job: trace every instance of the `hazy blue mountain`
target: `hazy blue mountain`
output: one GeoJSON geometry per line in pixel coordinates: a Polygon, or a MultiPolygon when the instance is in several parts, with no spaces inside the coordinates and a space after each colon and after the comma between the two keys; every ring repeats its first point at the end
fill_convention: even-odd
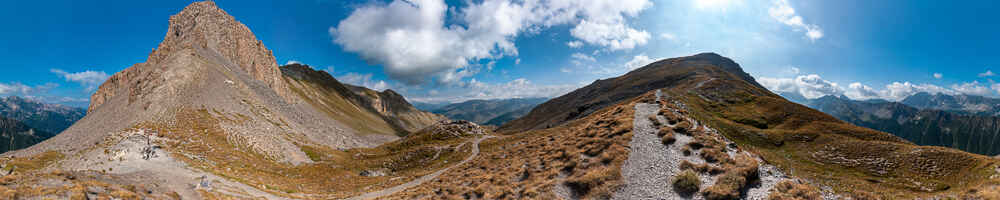
{"type": "Polygon", "coordinates": [[[933,94],[922,92],[911,96],[901,101],[904,104],[921,109],[931,109],[947,111],[963,114],[970,114],[988,116],[998,116],[1000,113],[1000,99],[996,99],[987,97],[968,95],[961,95],[933,94]]]}
{"type": "Polygon", "coordinates": [[[34,100],[16,96],[0,97],[0,116],[12,119],[20,122],[32,128],[43,131],[58,134],[85,116],[86,110],[82,108],[71,107],[58,104],[49,104],[34,100]]]}
{"type": "Polygon", "coordinates": [[[877,101],[861,101],[853,100],[843,97],[826,96],[818,99],[810,100],[808,106],[847,122],[857,125],[890,133],[920,145],[928,145],[949,147],[984,155],[995,155],[1000,154],[1000,117],[979,115],[932,109],[921,109],[899,102],[877,101]]]}
{"type": "Polygon", "coordinates": [[[451,103],[440,102],[442,103],[435,103],[415,102],[411,102],[412,105],[416,108],[420,110],[427,111],[431,111],[436,110],[445,106],[449,105],[451,103]]]}
{"type": "Polygon", "coordinates": [[[474,122],[480,124],[497,125],[501,125],[506,122],[521,117],[528,113],[531,109],[547,100],[544,98],[515,98],[513,99],[487,100],[471,100],[459,103],[450,104],[434,110],[431,112],[443,115],[451,119],[458,120],[465,120],[474,122]]]}

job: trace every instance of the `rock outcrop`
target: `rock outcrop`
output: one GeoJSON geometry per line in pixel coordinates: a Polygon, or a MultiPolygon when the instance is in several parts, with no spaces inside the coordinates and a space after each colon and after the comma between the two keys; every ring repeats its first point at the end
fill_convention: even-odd
{"type": "Polygon", "coordinates": [[[255,79],[263,82],[286,100],[291,100],[287,87],[282,80],[280,71],[273,55],[254,35],[247,27],[218,7],[211,1],[192,3],[179,13],[170,17],[168,31],[163,41],[148,57],[146,62],[134,65],[112,76],[102,85],[92,97],[88,112],[92,112],[122,90],[128,90],[129,100],[133,101],[153,92],[153,88],[163,84],[169,77],[163,75],[167,70],[166,66],[171,56],[185,49],[204,49],[216,52],[241,70],[247,73],[255,79]]]}

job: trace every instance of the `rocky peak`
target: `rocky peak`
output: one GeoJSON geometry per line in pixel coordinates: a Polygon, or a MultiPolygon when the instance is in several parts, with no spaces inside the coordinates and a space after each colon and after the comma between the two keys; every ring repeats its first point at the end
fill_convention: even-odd
{"type": "MultiPolygon", "coordinates": [[[[282,79],[280,70],[271,51],[265,47],[261,41],[256,38],[249,28],[221,9],[216,6],[214,2],[205,1],[190,4],[177,14],[170,17],[168,31],[162,42],[150,54],[145,63],[136,64],[110,77],[91,98],[91,103],[88,112],[92,111],[119,92],[127,88],[130,102],[161,84],[166,78],[161,75],[164,71],[169,71],[171,67],[184,67],[166,63],[171,57],[184,51],[191,51],[200,54],[207,52],[214,52],[254,79],[261,81],[287,100],[292,100],[290,93],[282,79]]],[[[217,55],[206,55],[212,57],[217,55]]]]}

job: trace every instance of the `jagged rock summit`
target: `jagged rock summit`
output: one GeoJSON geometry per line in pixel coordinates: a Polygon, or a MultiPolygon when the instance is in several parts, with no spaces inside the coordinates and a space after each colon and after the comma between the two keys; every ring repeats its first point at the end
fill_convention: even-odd
{"type": "MultiPolygon", "coordinates": [[[[296,164],[310,162],[306,155],[297,145],[312,144],[337,148],[369,147],[391,141],[411,130],[417,130],[436,121],[433,115],[416,113],[420,120],[403,120],[404,128],[369,130],[362,126],[353,125],[349,118],[338,118],[307,102],[322,98],[340,98],[293,92],[288,83],[294,81],[283,75],[271,52],[248,28],[210,1],[191,3],[177,14],[170,17],[168,30],[162,42],[149,55],[146,62],[136,64],[112,76],[93,94],[87,116],[59,136],[15,154],[30,155],[48,151],[75,152],[86,150],[107,137],[123,130],[143,127],[178,128],[179,124],[190,123],[194,117],[204,117],[210,120],[195,121],[208,126],[219,126],[229,143],[246,148],[269,159],[296,164]]],[[[377,120],[390,121],[396,115],[389,115],[377,120]]],[[[403,107],[413,107],[406,103],[403,107]]],[[[366,112],[359,110],[346,112],[366,112]]]]}
{"type": "Polygon", "coordinates": [[[185,8],[179,13],[170,17],[168,31],[162,43],[150,54],[145,63],[137,64],[113,75],[107,82],[101,85],[99,89],[91,98],[91,104],[88,109],[89,113],[102,105],[111,98],[115,97],[119,91],[127,90],[131,101],[153,92],[155,88],[161,84],[184,78],[171,76],[177,74],[164,74],[173,71],[168,67],[186,67],[170,64],[175,60],[174,55],[190,50],[199,51],[210,51],[228,62],[222,64],[229,64],[271,88],[278,94],[287,98],[289,93],[286,85],[282,80],[280,71],[273,55],[254,35],[247,27],[218,7],[211,1],[193,3],[185,8]]]}

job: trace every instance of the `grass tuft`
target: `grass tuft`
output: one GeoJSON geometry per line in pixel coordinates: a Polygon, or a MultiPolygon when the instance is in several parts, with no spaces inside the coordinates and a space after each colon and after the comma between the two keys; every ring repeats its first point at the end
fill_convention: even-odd
{"type": "Polygon", "coordinates": [[[697,174],[697,173],[692,170],[688,169],[683,171],[675,176],[672,184],[674,189],[679,193],[686,196],[689,196],[697,192],[700,188],[701,183],[700,179],[697,174]]]}

